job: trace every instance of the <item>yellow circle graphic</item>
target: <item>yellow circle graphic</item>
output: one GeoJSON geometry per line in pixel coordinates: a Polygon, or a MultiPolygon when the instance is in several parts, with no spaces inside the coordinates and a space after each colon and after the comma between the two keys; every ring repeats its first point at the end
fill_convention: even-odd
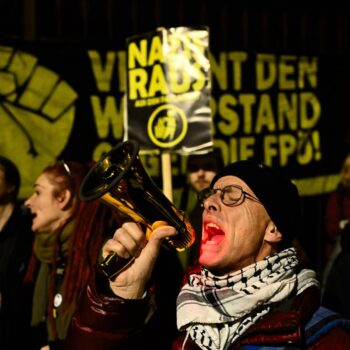
{"type": "Polygon", "coordinates": [[[170,104],[166,104],[158,107],[154,110],[149,119],[147,128],[148,134],[152,142],[156,145],[163,148],[168,148],[173,147],[180,143],[185,137],[187,133],[188,128],[188,124],[186,116],[183,110],[182,110],[176,106],[170,104]]]}

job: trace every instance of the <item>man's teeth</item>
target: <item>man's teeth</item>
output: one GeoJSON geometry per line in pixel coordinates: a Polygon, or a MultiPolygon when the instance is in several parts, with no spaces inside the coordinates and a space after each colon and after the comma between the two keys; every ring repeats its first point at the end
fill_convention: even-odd
{"type": "Polygon", "coordinates": [[[208,223],[207,226],[207,228],[211,228],[218,229],[220,228],[214,223],[208,223]]]}

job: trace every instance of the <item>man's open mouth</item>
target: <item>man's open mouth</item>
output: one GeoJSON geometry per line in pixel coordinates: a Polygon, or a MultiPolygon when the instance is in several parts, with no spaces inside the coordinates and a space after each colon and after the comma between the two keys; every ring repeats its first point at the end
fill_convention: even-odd
{"type": "Polygon", "coordinates": [[[219,244],[223,239],[225,235],[224,231],[216,224],[212,222],[206,222],[204,226],[204,234],[202,238],[202,244],[219,244]]]}

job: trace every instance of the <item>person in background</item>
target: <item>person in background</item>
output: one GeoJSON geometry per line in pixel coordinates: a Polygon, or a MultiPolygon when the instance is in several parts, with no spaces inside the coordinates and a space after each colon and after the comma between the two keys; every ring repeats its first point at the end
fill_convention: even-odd
{"type": "Polygon", "coordinates": [[[211,152],[203,154],[193,154],[188,156],[186,167],[186,185],[183,190],[179,207],[182,210],[188,213],[188,218],[196,233],[196,240],[189,250],[185,251],[181,255],[184,266],[185,269],[195,263],[199,256],[199,252],[201,240],[202,226],[202,213],[203,209],[197,197],[198,197],[199,192],[208,187],[214,177],[223,166],[223,160],[221,150],[220,148],[214,148],[211,152]]]}
{"type": "MultiPolygon", "coordinates": [[[[189,271],[177,300],[177,325],[179,332],[171,347],[162,347],[174,350],[205,349],[219,350],[252,349],[348,349],[350,342],[350,321],[320,305],[319,284],[314,270],[301,268],[295,248],[290,245],[302,226],[300,200],[296,186],[278,171],[255,161],[240,161],[226,166],[214,177],[209,188],[202,191],[199,196],[203,204],[203,226],[201,250],[199,260],[200,265],[189,271]]],[[[87,287],[80,300],[79,307],[73,318],[66,342],[66,349],[116,349],[121,350],[152,349],[157,343],[147,343],[150,333],[158,330],[150,328],[152,291],[148,287],[148,281],[164,239],[177,234],[176,229],[170,226],[157,227],[148,240],[137,223],[127,222],[116,230],[112,239],[106,241],[102,249],[103,258],[113,252],[123,258],[135,257],[132,263],[118,275],[108,281],[108,287],[96,283],[87,287]]]]}
{"type": "Polygon", "coordinates": [[[34,246],[30,264],[26,276],[26,283],[35,283],[32,305],[33,349],[63,349],[63,342],[79,296],[90,276],[95,273],[98,255],[103,239],[111,224],[110,210],[105,206],[100,205],[98,201],[84,202],[79,200],[79,190],[82,180],[89,170],[89,166],[75,162],[69,162],[60,161],[48,166],[41,172],[34,185],[34,193],[25,201],[25,205],[33,215],[32,228],[35,233],[34,246]]]}
{"type": "Polygon", "coordinates": [[[350,319],[350,272],[349,268],[350,264],[350,223],[345,225],[345,226],[341,235],[341,240],[340,245],[341,249],[330,269],[325,285],[322,299],[323,305],[331,309],[340,313],[350,319]]]}
{"type": "Polygon", "coordinates": [[[343,161],[340,172],[340,180],[336,189],[330,193],[327,201],[325,219],[325,223],[328,242],[326,256],[328,259],[335,249],[339,252],[339,248],[336,247],[336,242],[345,226],[350,220],[350,154],[348,154],[343,161]]]}
{"type": "Polygon", "coordinates": [[[20,186],[20,175],[18,169],[14,163],[5,157],[0,156],[0,348],[6,350],[23,348],[29,336],[30,314],[31,310],[30,303],[30,289],[24,285],[24,275],[27,268],[32,249],[33,233],[31,230],[31,216],[18,199],[18,194],[20,186]]]}
{"type": "Polygon", "coordinates": [[[336,189],[329,194],[326,205],[325,212],[325,225],[326,233],[325,256],[325,267],[323,273],[323,278],[324,284],[328,277],[328,274],[334,261],[341,249],[340,240],[341,242],[341,235],[346,225],[350,219],[350,153],[344,159],[340,171],[340,180],[336,189]]]}

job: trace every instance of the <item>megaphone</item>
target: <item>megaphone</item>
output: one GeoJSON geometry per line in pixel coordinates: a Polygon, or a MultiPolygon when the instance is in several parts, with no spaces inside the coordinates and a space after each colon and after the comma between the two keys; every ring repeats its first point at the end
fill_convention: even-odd
{"type": "MultiPolygon", "coordinates": [[[[144,224],[147,228],[152,229],[152,224],[158,221],[162,221],[177,229],[177,235],[171,237],[165,241],[169,246],[179,251],[181,251],[191,246],[195,240],[195,231],[183,213],[179,211],[157,186],[146,172],[139,157],[139,144],[135,141],[129,140],[119,144],[113,148],[100,159],[87,174],[83,180],[80,189],[79,195],[81,200],[88,201],[97,199],[109,206],[120,214],[138,223],[144,224]]],[[[133,260],[133,258],[125,259],[120,257],[115,254],[110,254],[100,265],[102,272],[109,278],[115,276],[125,269],[133,260]]]]}

